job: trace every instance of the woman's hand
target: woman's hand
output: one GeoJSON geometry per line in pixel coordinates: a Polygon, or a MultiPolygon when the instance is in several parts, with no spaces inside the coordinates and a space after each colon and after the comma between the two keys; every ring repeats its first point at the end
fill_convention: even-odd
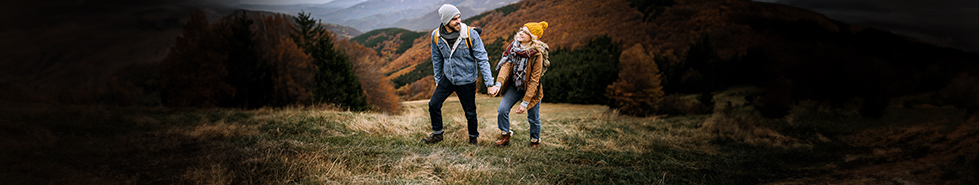
{"type": "Polygon", "coordinates": [[[500,88],[497,86],[493,86],[488,89],[487,94],[492,97],[495,97],[498,92],[500,88]]]}
{"type": "Polygon", "coordinates": [[[522,106],[519,106],[516,112],[517,114],[521,114],[525,112],[527,109],[526,107],[521,105],[522,106]]]}

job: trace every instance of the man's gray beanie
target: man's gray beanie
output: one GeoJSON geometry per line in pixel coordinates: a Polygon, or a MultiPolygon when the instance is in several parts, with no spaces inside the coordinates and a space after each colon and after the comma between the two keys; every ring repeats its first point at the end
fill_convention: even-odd
{"type": "Polygon", "coordinates": [[[447,25],[451,21],[454,16],[460,14],[460,12],[455,6],[448,4],[443,4],[439,9],[438,11],[440,16],[441,22],[443,25],[447,25]]]}

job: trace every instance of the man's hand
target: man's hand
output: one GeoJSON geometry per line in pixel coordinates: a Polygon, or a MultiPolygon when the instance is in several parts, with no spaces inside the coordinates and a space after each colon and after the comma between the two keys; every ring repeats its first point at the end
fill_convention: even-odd
{"type": "Polygon", "coordinates": [[[498,94],[499,88],[498,86],[493,86],[491,87],[487,90],[487,94],[491,96],[496,96],[497,92],[498,94]]]}
{"type": "Polygon", "coordinates": [[[521,105],[522,106],[519,106],[516,112],[517,114],[521,114],[525,112],[527,109],[526,107],[521,105]]]}

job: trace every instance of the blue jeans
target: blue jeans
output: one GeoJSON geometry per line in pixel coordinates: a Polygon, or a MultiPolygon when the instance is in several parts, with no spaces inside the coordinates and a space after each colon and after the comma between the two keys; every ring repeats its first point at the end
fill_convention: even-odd
{"type": "MultiPolygon", "coordinates": [[[[511,132],[510,127],[509,112],[513,106],[522,101],[525,91],[520,91],[516,88],[511,86],[505,89],[500,103],[498,109],[498,126],[504,134],[511,132]]],[[[541,127],[540,122],[540,104],[539,102],[535,105],[527,105],[532,107],[527,110],[528,123],[530,124],[530,139],[540,139],[540,131],[541,127]]]]}
{"type": "Polygon", "coordinates": [[[454,85],[447,79],[442,79],[434,91],[429,103],[429,109],[431,120],[433,134],[441,134],[444,132],[442,118],[442,107],[444,102],[448,96],[455,92],[459,98],[459,100],[464,110],[468,125],[468,132],[470,137],[479,137],[477,115],[476,110],[475,99],[476,83],[472,83],[465,85],[454,85]]]}

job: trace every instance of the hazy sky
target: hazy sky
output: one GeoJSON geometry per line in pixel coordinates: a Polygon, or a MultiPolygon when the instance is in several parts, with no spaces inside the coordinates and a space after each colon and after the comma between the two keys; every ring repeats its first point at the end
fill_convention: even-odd
{"type": "Polygon", "coordinates": [[[240,0],[239,3],[244,4],[266,4],[275,5],[296,4],[320,4],[327,3],[332,1],[334,0],[240,0]]]}
{"type": "Polygon", "coordinates": [[[831,18],[853,24],[878,28],[891,31],[897,34],[909,36],[941,46],[952,47],[973,52],[979,52],[979,20],[979,1],[973,0],[868,0],[755,0],[758,1],[779,3],[811,10],[824,14],[831,18]]]}

